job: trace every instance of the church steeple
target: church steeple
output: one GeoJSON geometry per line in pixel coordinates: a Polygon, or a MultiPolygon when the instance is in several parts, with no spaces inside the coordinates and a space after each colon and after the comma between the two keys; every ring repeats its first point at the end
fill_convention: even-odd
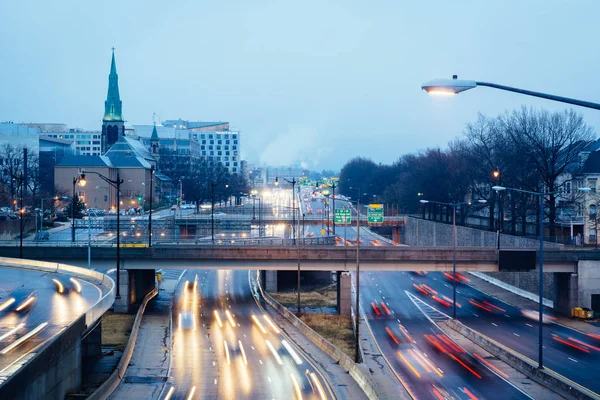
{"type": "Polygon", "coordinates": [[[102,127],[102,135],[101,150],[103,154],[117,141],[119,136],[125,136],[124,123],[122,112],[122,103],[120,99],[118,84],[118,76],[116,68],[115,55],[113,46],[111,65],[109,76],[108,89],[107,97],[105,103],[105,108],[102,127]]]}
{"type": "Polygon", "coordinates": [[[118,75],[116,69],[116,65],[114,51],[114,46],[112,49],[112,58],[109,79],[107,98],[105,102],[105,111],[103,121],[123,121],[122,112],[122,103],[120,99],[118,84],[118,75]]]}
{"type": "Polygon", "coordinates": [[[151,153],[156,157],[154,158],[158,158],[160,142],[156,127],[156,124],[154,124],[153,130],[150,139],[150,141],[151,153]]]}

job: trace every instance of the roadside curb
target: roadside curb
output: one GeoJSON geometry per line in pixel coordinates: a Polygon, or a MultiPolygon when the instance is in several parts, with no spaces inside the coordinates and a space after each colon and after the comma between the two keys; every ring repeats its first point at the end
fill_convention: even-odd
{"type": "Polygon", "coordinates": [[[569,399],[578,400],[600,400],[600,396],[592,391],[574,382],[552,370],[547,368],[541,369],[537,369],[537,363],[525,356],[510,349],[488,337],[470,328],[455,320],[448,320],[445,325],[454,330],[499,359],[527,376],[538,383],[569,399]]]}
{"type": "Polygon", "coordinates": [[[258,285],[261,295],[269,305],[276,310],[302,333],[307,338],[316,346],[328,355],[346,371],[353,378],[369,399],[376,400],[380,399],[376,389],[376,386],[369,376],[364,373],[360,365],[355,363],[352,359],[324,338],[317,333],[274,299],[262,289],[262,286],[259,280],[258,285]]]}
{"type": "Polygon", "coordinates": [[[116,389],[122,381],[124,377],[133,353],[145,309],[149,301],[158,294],[158,290],[155,287],[151,292],[146,295],[136,315],[130,337],[116,369],[113,372],[102,385],[91,394],[87,399],[90,400],[103,400],[108,398],[116,389]]]}

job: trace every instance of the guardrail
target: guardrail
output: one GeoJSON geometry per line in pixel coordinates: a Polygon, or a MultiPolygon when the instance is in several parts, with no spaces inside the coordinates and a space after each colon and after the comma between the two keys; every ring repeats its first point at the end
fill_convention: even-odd
{"type": "Polygon", "coordinates": [[[87,400],[103,400],[108,398],[117,388],[124,378],[128,365],[131,360],[145,309],[149,301],[158,294],[158,290],[155,287],[151,292],[146,295],[136,315],[129,339],[119,362],[116,368],[105,382],[88,397],[87,400]]]}

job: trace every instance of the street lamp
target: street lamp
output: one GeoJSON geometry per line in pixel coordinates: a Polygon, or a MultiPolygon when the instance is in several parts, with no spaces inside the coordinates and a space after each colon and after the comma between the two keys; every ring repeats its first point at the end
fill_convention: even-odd
{"type": "MultiPolygon", "coordinates": [[[[19,229],[20,233],[19,238],[19,257],[23,259],[23,236],[24,224],[23,219],[24,219],[23,196],[23,186],[24,180],[23,171],[18,171],[17,175],[13,176],[13,180],[17,180],[19,184],[20,196],[19,219],[19,229]]],[[[14,203],[16,204],[16,199],[14,203]]]]}
{"type": "Polygon", "coordinates": [[[150,188],[150,197],[149,212],[149,216],[148,231],[149,229],[148,239],[149,247],[152,247],[152,218],[153,196],[153,184],[155,173],[155,169],[153,164],[151,167],[150,188]]]}
{"type": "Polygon", "coordinates": [[[212,181],[210,185],[211,187],[211,236],[213,244],[214,242],[214,207],[215,203],[214,196],[214,191],[216,184],[212,181]]]}
{"type": "Polygon", "coordinates": [[[457,75],[453,75],[452,79],[436,79],[425,83],[420,87],[429,94],[440,95],[454,95],[479,86],[484,86],[493,88],[517,93],[550,100],[579,106],[593,109],[600,110],[600,104],[586,101],[532,91],[486,82],[482,82],[470,80],[459,80],[457,75]]]}
{"type": "MultiPolygon", "coordinates": [[[[80,187],[84,187],[86,183],[85,178],[82,179],[81,176],[78,176],[73,178],[73,186],[72,197],[71,208],[72,230],[72,242],[75,242],[75,218],[74,214],[75,204],[75,192],[76,184],[79,182],[80,187]]],[[[84,177],[84,174],[81,175],[84,177]]]]}
{"type": "MultiPolygon", "coordinates": [[[[465,205],[466,204],[470,206],[471,202],[461,202],[449,203],[433,201],[429,200],[421,199],[419,203],[425,204],[430,203],[448,206],[451,206],[453,210],[453,318],[456,319],[456,314],[457,310],[456,303],[456,282],[457,278],[456,271],[456,255],[457,239],[456,216],[456,210],[457,206],[465,205]]],[[[479,200],[479,202],[487,202],[484,200],[479,200]]]]}
{"type": "MultiPolygon", "coordinates": [[[[297,182],[294,177],[291,181],[285,178],[281,178],[284,180],[288,183],[292,185],[292,234],[293,242],[295,245],[295,191],[295,186],[297,182]]],[[[279,185],[278,177],[277,176],[274,183],[276,187],[277,186],[279,185]]]]}
{"type": "Polygon", "coordinates": [[[536,192],[513,188],[509,188],[501,186],[493,186],[492,189],[498,192],[500,191],[509,190],[538,196],[539,200],[539,323],[538,358],[538,368],[543,370],[543,277],[543,202],[543,196],[551,194],[555,192],[536,192]]]}
{"type": "MultiPolygon", "coordinates": [[[[88,172],[88,174],[94,174],[98,176],[107,183],[115,188],[117,197],[116,201],[117,215],[117,234],[116,243],[117,247],[116,274],[116,298],[120,298],[120,229],[120,186],[124,181],[120,178],[120,174],[117,169],[116,180],[113,180],[97,172],[88,172]]],[[[86,182],[85,171],[82,170],[78,178],[80,186],[85,186],[86,182]]],[[[74,178],[74,182],[76,182],[76,178],[74,178]]]]}
{"type": "MultiPolygon", "coordinates": [[[[356,315],[355,322],[355,362],[359,362],[360,357],[359,340],[360,314],[360,257],[359,259],[360,251],[360,202],[361,192],[360,188],[356,188],[358,193],[357,200],[357,206],[356,211],[357,211],[356,234],[356,280],[356,300],[355,311],[356,315]]],[[[353,189],[351,186],[349,189],[353,189]]]]}

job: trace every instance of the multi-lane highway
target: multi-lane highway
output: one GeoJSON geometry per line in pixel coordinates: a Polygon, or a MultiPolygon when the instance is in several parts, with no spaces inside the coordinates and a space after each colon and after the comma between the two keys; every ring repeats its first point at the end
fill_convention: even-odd
{"type": "Polygon", "coordinates": [[[30,357],[34,356],[36,347],[55,335],[79,317],[103,295],[100,288],[86,281],[78,279],[73,282],[69,276],[16,268],[0,267],[0,346],[0,381],[7,378],[16,368],[30,357]]]}
{"type": "Polygon", "coordinates": [[[211,271],[188,271],[181,280],[174,302],[173,315],[173,349],[171,379],[164,391],[166,399],[216,398],[279,399],[322,399],[330,397],[322,379],[297,349],[285,339],[275,324],[262,311],[255,302],[250,285],[248,271],[237,271],[215,270],[211,271]]]}

